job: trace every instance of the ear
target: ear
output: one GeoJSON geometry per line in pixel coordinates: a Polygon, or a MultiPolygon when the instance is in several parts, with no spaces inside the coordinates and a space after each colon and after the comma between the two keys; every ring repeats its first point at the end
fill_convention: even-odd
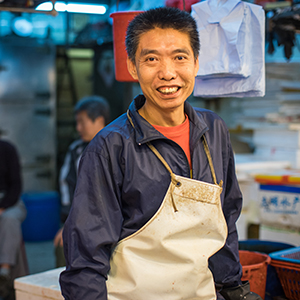
{"type": "Polygon", "coordinates": [[[96,126],[98,130],[100,130],[105,127],[105,120],[103,116],[100,116],[96,118],[94,122],[94,123],[96,126]]]}
{"type": "Polygon", "coordinates": [[[195,61],[195,76],[196,78],[199,69],[199,55],[195,61]]]}
{"type": "Polygon", "coordinates": [[[136,67],[134,63],[131,59],[130,60],[128,56],[127,58],[127,67],[128,71],[133,78],[133,79],[138,80],[137,71],[136,67]]]}

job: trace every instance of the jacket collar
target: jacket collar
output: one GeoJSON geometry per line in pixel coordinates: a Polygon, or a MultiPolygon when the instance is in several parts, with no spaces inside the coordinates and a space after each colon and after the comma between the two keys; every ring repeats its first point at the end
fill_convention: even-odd
{"type": "MultiPolygon", "coordinates": [[[[167,139],[159,132],[138,113],[138,111],[144,104],[146,99],[145,99],[144,95],[138,95],[132,102],[129,107],[129,114],[131,118],[136,134],[136,143],[141,144],[158,139],[167,139]]],[[[185,112],[188,116],[191,125],[198,129],[190,132],[198,132],[199,137],[193,136],[193,140],[194,139],[200,138],[208,129],[207,125],[204,120],[200,113],[198,115],[191,105],[186,101],[184,107],[185,112]]]]}

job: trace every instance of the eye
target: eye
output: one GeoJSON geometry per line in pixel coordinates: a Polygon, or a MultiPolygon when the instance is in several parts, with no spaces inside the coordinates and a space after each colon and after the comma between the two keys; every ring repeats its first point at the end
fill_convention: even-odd
{"type": "Polygon", "coordinates": [[[177,56],[176,59],[181,61],[182,60],[186,59],[185,58],[184,56],[177,56]]]}
{"type": "Polygon", "coordinates": [[[155,58],[153,57],[150,57],[146,58],[146,61],[150,61],[151,62],[155,61],[155,58]]]}

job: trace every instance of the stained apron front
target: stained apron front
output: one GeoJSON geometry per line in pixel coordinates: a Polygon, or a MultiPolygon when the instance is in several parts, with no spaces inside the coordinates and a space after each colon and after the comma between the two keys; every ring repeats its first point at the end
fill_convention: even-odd
{"type": "Polygon", "coordinates": [[[110,262],[111,269],[108,275],[107,284],[108,300],[177,300],[181,299],[190,300],[194,299],[209,300],[216,299],[215,287],[212,274],[208,267],[208,258],[224,246],[227,235],[227,225],[222,210],[220,196],[222,189],[216,182],[211,157],[209,160],[215,184],[203,182],[175,175],[156,149],[150,143],[150,148],[159,158],[169,171],[171,175],[171,183],[160,207],[156,213],[140,230],[120,241],[117,245],[112,254],[110,262]]]}

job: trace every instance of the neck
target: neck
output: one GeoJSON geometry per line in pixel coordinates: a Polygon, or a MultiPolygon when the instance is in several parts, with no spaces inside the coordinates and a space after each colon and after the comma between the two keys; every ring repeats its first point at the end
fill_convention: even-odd
{"type": "Polygon", "coordinates": [[[147,106],[147,102],[138,110],[139,114],[151,124],[153,125],[157,125],[161,126],[170,127],[176,126],[182,124],[185,120],[184,107],[183,105],[181,110],[181,108],[179,108],[169,111],[165,111],[149,110],[147,106]]]}

